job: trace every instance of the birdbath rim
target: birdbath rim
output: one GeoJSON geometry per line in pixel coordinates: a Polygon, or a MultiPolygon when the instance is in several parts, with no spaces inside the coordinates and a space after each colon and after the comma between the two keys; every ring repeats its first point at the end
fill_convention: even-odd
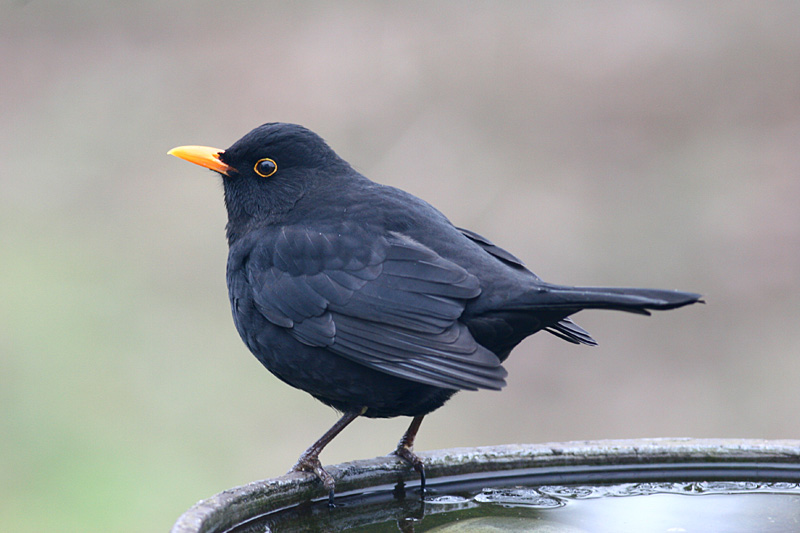
{"type": "MultiPolygon", "coordinates": [[[[534,444],[519,444],[435,450],[417,453],[425,462],[429,483],[441,483],[447,478],[470,475],[476,476],[528,469],[542,470],[569,467],[645,467],[651,465],[675,463],[701,465],[705,463],[760,464],[791,463],[800,464],[800,440],[653,438],[643,439],[581,441],[534,444]]],[[[197,503],[184,513],[173,525],[171,533],[220,533],[258,516],[310,500],[324,499],[328,494],[317,478],[311,474],[292,472],[279,477],[256,481],[226,490],[197,503]]],[[[417,474],[404,462],[392,454],[371,459],[359,460],[326,467],[336,480],[337,498],[365,489],[407,483],[410,487],[419,482],[417,474]]]]}

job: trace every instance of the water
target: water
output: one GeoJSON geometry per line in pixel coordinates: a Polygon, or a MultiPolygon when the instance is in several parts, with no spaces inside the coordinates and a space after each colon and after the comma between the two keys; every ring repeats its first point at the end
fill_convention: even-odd
{"type": "Polygon", "coordinates": [[[778,533],[800,531],[800,484],[792,482],[720,481],[674,481],[597,484],[528,484],[525,475],[498,478],[465,478],[434,485],[422,499],[416,490],[399,486],[337,497],[338,506],[330,510],[323,502],[308,503],[266,515],[232,530],[236,533],[255,533],[297,531],[412,532],[461,533],[475,532],[596,533],[629,533],[655,532],[674,533],[711,532],[730,533],[747,532],[778,533]]]}

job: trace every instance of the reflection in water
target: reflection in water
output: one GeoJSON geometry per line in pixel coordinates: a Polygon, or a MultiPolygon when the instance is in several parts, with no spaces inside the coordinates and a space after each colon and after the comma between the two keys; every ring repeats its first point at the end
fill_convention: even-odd
{"type": "Polygon", "coordinates": [[[463,533],[481,531],[531,531],[541,533],[638,533],[644,531],[670,532],[709,531],[779,533],[798,530],[800,523],[800,489],[797,483],[727,482],[671,482],[594,485],[494,486],[485,488],[449,486],[444,489],[430,489],[422,499],[417,492],[398,486],[393,492],[367,493],[348,498],[335,508],[313,504],[269,515],[235,529],[236,533],[303,531],[410,532],[463,533]]]}

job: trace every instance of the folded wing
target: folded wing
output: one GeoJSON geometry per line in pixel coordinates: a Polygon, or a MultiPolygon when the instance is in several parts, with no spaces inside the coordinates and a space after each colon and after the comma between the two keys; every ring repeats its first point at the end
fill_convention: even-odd
{"type": "Polygon", "coordinates": [[[504,386],[506,373],[495,354],[478,344],[464,325],[459,322],[466,301],[481,294],[477,277],[417,242],[401,234],[379,234],[353,225],[319,230],[293,226],[280,228],[258,236],[246,261],[242,283],[231,283],[231,291],[251,291],[256,308],[271,323],[284,328],[299,341],[311,346],[320,347],[375,370],[421,383],[452,389],[498,389],[504,386]]]}

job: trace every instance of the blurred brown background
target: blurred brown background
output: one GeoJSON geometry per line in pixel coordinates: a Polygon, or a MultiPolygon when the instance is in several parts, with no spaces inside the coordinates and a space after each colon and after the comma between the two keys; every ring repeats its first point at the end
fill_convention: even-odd
{"type": "MultiPolygon", "coordinates": [[[[501,393],[463,393],[425,421],[418,442],[418,450],[505,443],[666,436],[791,438],[800,436],[800,297],[800,3],[794,2],[458,2],[47,2],[10,0],[0,4],[0,429],[0,527],[5,531],[164,531],[192,503],[234,485],[282,474],[337,417],[334,412],[270,376],[248,352],[233,329],[225,285],[225,215],[218,177],[165,154],[181,143],[226,147],[253,127],[274,120],[298,122],[320,133],[337,151],[372,179],[409,190],[436,205],[457,224],[474,229],[517,254],[545,279],[558,283],[651,286],[702,291],[709,304],[646,318],[600,311],[576,317],[601,343],[598,348],[577,347],[540,334],[520,345],[509,361],[509,386],[501,393]]],[[[327,464],[384,454],[394,447],[408,420],[356,421],[321,457],[327,464]]]]}

